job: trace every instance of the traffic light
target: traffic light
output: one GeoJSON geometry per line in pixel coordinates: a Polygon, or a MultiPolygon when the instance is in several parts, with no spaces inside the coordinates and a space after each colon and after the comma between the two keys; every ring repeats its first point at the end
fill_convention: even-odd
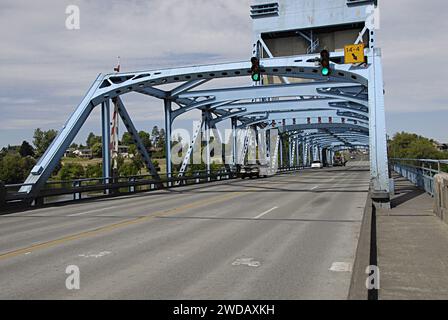
{"type": "Polygon", "coordinates": [[[256,57],[252,57],[251,60],[252,65],[251,70],[251,77],[254,82],[256,82],[260,81],[261,78],[260,69],[259,59],[256,57]]]}
{"type": "Polygon", "coordinates": [[[322,50],[320,56],[321,54],[321,60],[320,58],[321,66],[321,73],[323,76],[327,76],[329,75],[331,71],[330,66],[330,55],[328,51],[326,50],[322,50]]]}

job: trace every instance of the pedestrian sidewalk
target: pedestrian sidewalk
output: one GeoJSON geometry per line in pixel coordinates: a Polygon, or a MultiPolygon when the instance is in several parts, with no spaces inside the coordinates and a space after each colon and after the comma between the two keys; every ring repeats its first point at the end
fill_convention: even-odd
{"type": "Polygon", "coordinates": [[[433,198],[413,185],[407,179],[394,175],[396,191],[392,201],[392,210],[381,209],[376,211],[377,221],[377,236],[378,264],[380,272],[379,300],[394,299],[448,299],[448,225],[441,221],[433,212],[433,198]]]}

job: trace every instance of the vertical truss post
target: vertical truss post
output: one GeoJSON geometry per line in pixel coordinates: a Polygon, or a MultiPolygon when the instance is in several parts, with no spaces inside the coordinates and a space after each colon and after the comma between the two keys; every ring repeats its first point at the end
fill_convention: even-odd
{"type": "MultiPolygon", "coordinates": [[[[210,132],[209,111],[203,111],[202,118],[203,116],[204,127],[205,131],[206,149],[206,166],[207,174],[210,174],[211,165],[210,162],[210,137],[211,139],[210,132]]],[[[210,181],[210,177],[208,177],[207,181],[210,181]]]]}
{"type": "Polygon", "coordinates": [[[237,123],[237,119],[236,117],[232,117],[231,119],[232,135],[232,163],[234,167],[234,169],[237,163],[237,135],[236,131],[237,123]]]}
{"type": "MultiPolygon", "coordinates": [[[[110,143],[110,100],[106,100],[106,101],[102,103],[101,111],[102,119],[102,149],[103,171],[103,176],[104,180],[103,180],[105,184],[109,183],[109,180],[111,176],[111,166],[110,143]]],[[[109,193],[109,190],[106,190],[106,193],[109,193]]]]}
{"type": "MultiPolygon", "coordinates": [[[[259,159],[258,155],[259,156],[261,152],[260,153],[261,147],[260,138],[260,134],[257,128],[257,127],[254,128],[255,140],[254,138],[255,145],[253,151],[254,149],[254,154],[255,154],[254,158],[255,164],[259,159]],[[258,149],[258,153],[257,151],[258,149]]],[[[252,160],[248,158],[248,162],[250,160],[252,160]]]]}
{"type": "Polygon", "coordinates": [[[297,135],[296,140],[296,167],[299,167],[299,139],[297,135]]]}
{"type": "Polygon", "coordinates": [[[302,137],[302,163],[303,167],[305,167],[307,166],[307,162],[308,158],[307,155],[306,142],[306,138],[304,137],[302,137]]]}
{"type": "Polygon", "coordinates": [[[312,164],[311,163],[314,159],[314,143],[310,138],[309,147],[308,145],[309,151],[309,158],[308,165],[312,164]]]}
{"type": "Polygon", "coordinates": [[[381,61],[381,52],[379,48],[374,48],[371,52],[369,59],[371,63],[369,70],[368,94],[369,98],[369,125],[370,155],[371,175],[373,187],[373,199],[378,199],[381,206],[390,207],[390,187],[387,150],[386,131],[384,103],[384,92],[383,77],[381,61]]]}
{"type": "Polygon", "coordinates": [[[289,166],[291,169],[292,165],[292,141],[291,137],[289,137],[288,142],[288,158],[289,166]]]}
{"type": "Polygon", "coordinates": [[[279,147],[280,158],[279,160],[280,162],[279,167],[282,168],[283,168],[283,137],[282,135],[278,135],[280,136],[279,147]]]}
{"type": "MultiPolygon", "coordinates": [[[[280,143],[281,139],[280,134],[279,135],[277,131],[275,141],[274,150],[270,150],[271,153],[270,158],[270,165],[271,169],[276,169],[277,172],[278,170],[278,162],[280,143]]],[[[268,138],[271,140],[271,137],[268,138]]]]}
{"type": "MultiPolygon", "coordinates": [[[[165,132],[166,164],[166,174],[168,179],[172,177],[172,173],[171,152],[171,142],[172,120],[172,104],[171,100],[167,99],[164,99],[165,119],[165,132]]],[[[169,181],[168,186],[171,186],[171,183],[169,181]]]]}

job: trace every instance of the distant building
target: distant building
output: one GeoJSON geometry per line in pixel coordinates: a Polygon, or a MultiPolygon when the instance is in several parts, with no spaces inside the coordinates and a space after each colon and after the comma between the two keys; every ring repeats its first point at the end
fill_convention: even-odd
{"type": "Polygon", "coordinates": [[[93,153],[91,149],[82,149],[78,150],[74,150],[73,153],[76,156],[82,158],[86,158],[90,159],[93,158],[93,153]]]}
{"type": "Polygon", "coordinates": [[[132,158],[132,157],[129,153],[129,146],[118,146],[118,154],[124,158],[132,158]]]}
{"type": "Polygon", "coordinates": [[[76,154],[74,154],[75,149],[74,148],[70,148],[66,150],[64,154],[64,157],[72,157],[76,154]]]}
{"type": "Polygon", "coordinates": [[[448,143],[444,143],[434,142],[434,146],[440,151],[448,151],[448,143]]]}

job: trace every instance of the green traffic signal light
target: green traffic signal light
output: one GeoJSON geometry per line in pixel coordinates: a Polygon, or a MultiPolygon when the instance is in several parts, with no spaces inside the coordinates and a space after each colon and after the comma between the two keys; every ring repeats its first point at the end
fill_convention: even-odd
{"type": "Polygon", "coordinates": [[[260,72],[261,74],[259,60],[257,57],[252,57],[251,60],[252,65],[251,70],[251,77],[254,82],[259,82],[261,77],[260,72]]]}
{"type": "Polygon", "coordinates": [[[259,73],[256,73],[252,74],[252,79],[255,83],[256,82],[260,80],[260,75],[259,73]]]}
{"type": "Polygon", "coordinates": [[[320,55],[321,73],[324,76],[328,76],[330,73],[331,72],[330,67],[330,55],[328,51],[329,50],[322,50],[320,55]]]}

